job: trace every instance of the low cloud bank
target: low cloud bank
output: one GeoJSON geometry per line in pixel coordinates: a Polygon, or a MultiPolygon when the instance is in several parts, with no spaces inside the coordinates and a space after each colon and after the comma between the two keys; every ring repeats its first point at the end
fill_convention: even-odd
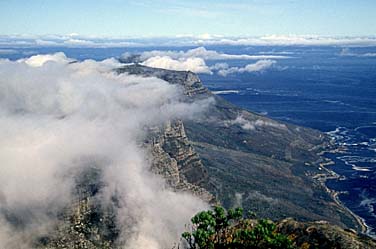
{"type": "Polygon", "coordinates": [[[160,56],[167,56],[173,59],[183,59],[185,60],[189,58],[200,58],[206,61],[209,60],[246,60],[269,59],[284,59],[289,58],[288,56],[276,55],[259,55],[237,54],[229,54],[218,52],[214,50],[208,50],[204,47],[199,47],[185,51],[174,51],[168,50],[170,51],[156,50],[143,52],[141,55],[141,60],[146,60],[153,57],[160,56]]]}
{"type": "Polygon", "coordinates": [[[149,154],[142,147],[146,128],[161,125],[170,119],[179,118],[183,119],[196,117],[210,105],[211,100],[203,100],[199,103],[185,103],[182,99],[182,89],[156,78],[144,78],[125,74],[117,75],[111,70],[119,65],[116,60],[110,59],[99,62],[89,60],[78,62],[66,57],[62,52],[50,55],[39,55],[16,61],[0,60],[0,161],[1,165],[0,174],[0,248],[8,249],[21,248],[32,248],[31,244],[36,237],[48,233],[52,228],[56,219],[56,215],[62,208],[70,205],[73,199],[74,177],[73,173],[94,165],[102,170],[104,186],[101,192],[104,204],[116,192],[119,198],[120,207],[116,210],[118,224],[121,229],[120,240],[125,242],[124,248],[170,248],[179,237],[189,219],[194,213],[207,207],[205,203],[188,194],[176,193],[168,189],[161,178],[150,173],[148,160],[149,154]],[[14,223],[12,217],[17,217],[17,223],[22,224],[22,228],[14,223]]]}
{"type": "MultiPolygon", "coordinates": [[[[268,58],[282,59],[290,57],[275,55],[250,55],[242,54],[238,55],[234,54],[225,54],[212,50],[208,50],[203,47],[200,47],[186,51],[163,51],[157,50],[144,52],[136,59],[142,62],[141,64],[151,67],[159,68],[182,71],[191,71],[197,73],[213,74],[213,72],[225,77],[229,74],[251,72],[262,72],[272,67],[277,62],[268,58]],[[257,62],[249,64],[243,67],[230,67],[227,63],[221,62],[209,67],[206,63],[207,60],[254,60],[259,59],[257,62]]],[[[123,54],[123,59],[126,60],[134,55],[128,53],[123,54]]]]}
{"type": "Polygon", "coordinates": [[[248,120],[241,115],[238,115],[236,119],[232,120],[229,120],[225,122],[225,125],[239,125],[245,130],[255,130],[260,127],[266,127],[266,126],[275,128],[280,129],[285,129],[287,128],[286,125],[277,123],[272,121],[268,121],[260,119],[253,121],[248,120]]]}
{"type": "Polygon", "coordinates": [[[34,67],[38,67],[42,66],[47,62],[56,62],[62,64],[66,64],[73,61],[73,60],[66,57],[64,53],[60,52],[53,54],[35,55],[29,58],[19,60],[19,62],[24,62],[28,65],[34,67]]]}
{"type": "Polygon", "coordinates": [[[230,74],[239,73],[243,73],[247,72],[249,73],[258,72],[262,72],[267,70],[277,63],[275,60],[260,60],[252,64],[247,64],[246,66],[242,67],[229,67],[229,65],[225,63],[219,63],[210,68],[217,71],[218,75],[225,77],[230,74]]]}
{"type": "Polygon", "coordinates": [[[168,56],[154,56],[156,57],[151,57],[145,60],[142,64],[146,66],[157,68],[161,68],[165,69],[181,71],[191,71],[195,73],[208,73],[208,74],[212,73],[210,69],[206,64],[204,60],[200,58],[188,58],[174,59],[168,56]]]}

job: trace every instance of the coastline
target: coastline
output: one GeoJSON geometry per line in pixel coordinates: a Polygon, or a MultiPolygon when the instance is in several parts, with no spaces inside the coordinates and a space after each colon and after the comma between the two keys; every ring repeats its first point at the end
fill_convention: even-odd
{"type": "MultiPolygon", "coordinates": [[[[364,219],[356,214],[351,210],[339,199],[339,195],[343,193],[342,192],[336,191],[331,189],[327,187],[326,182],[327,180],[332,179],[341,179],[342,176],[341,176],[332,170],[328,169],[327,166],[335,164],[333,161],[325,157],[326,162],[319,163],[320,169],[325,171],[324,173],[313,175],[313,179],[317,180],[325,189],[330,195],[334,202],[344,210],[350,214],[358,224],[359,230],[362,234],[365,234],[370,237],[375,238],[375,237],[370,235],[369,232],[369,227],[366,223],[364,219]]],[[[322,157],[324,153],[332,153],[335,151],[323,151],[324,152],[320,153],[322,157]]]]}
{"type": "Polygon", "coordinates": [[[344,204],[340,201],[339,197],[338,197],[341,192],[330,190],[334,193],[331,195],[335,202],[343,208],[352,215],[355,220],[357,221],[361,229],[361,233],[363,233],[373,238],[375,237],[373,236],[372,236],[368,233],[369,231],[369,227],[366,223],[364,219],[357,215],[352,211],[344,204]]]}

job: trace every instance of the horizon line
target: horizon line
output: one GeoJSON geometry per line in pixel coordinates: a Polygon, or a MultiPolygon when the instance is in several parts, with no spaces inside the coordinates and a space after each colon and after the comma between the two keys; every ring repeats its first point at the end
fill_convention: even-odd
{"type": "Polygon", "coordinates": [[[277,45],[286,46],[292,45],[335,46],[376,46],[376,35],[366,35],[362,36],[348,35],[335,35],[331,36],[325,35],[299,35],[293,34],[279,35],[275,34],[256,36],[246,36],[242,35],[236,36],[230,36],[204,33],[199,35],[191,34],[184,34],[169,36],[110,36],[82,35],[74,33],[60,35],[56,34],[37,35],[29,34],[14,34],[8,35],[4,34],[0,34],[0,47],[28,47],[37,46],[54,47],[58,46],[69,47],[134,47],[157,46],[206,46],[215,45],[264,46],[277,45]]]}

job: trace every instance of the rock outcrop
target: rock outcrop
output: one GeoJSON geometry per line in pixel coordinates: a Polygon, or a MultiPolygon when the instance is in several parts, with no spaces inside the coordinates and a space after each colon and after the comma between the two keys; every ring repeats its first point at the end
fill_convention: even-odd
{"type": "Polygon", "coordinates": [[[285,219],[277,223],[277,231],[288,236],[295,244],[299,248],[305,249],[309,248],[326,249],[331,248],[350,249],[371,249],[376,248],[376,241],[366,236],[357,234],[354,230],[348,229],[344,229],[334,225],[330,225],[327,221],[305,222],[307,223],[298,222],[292,219],[285,219]]]}
{"type": "Polygon", "coordinates": [[[191,193],[210,203],[215,203],[216,201],[213,195],[200,186],[205,184],[209,179],[207,172],[203,165],[199,156],[186,136],[184,126],[182,121],[178,120],[177,121],[169,122],[162,128],[156,128],[149,134],[149,140],[145,143],[148,145],[152,155],[152,166],[151,170],[157,174],[162,175],[170,187],[171,187],[177,191],[186,191],[191,193]]]}
{"type": "Polygon", "coordinates": [[[197,75],[191,72],[187,71],[175,71],[171,70],[159,69],[143,66],[139,64],[133,64],[115,70],[119,73],[126,73],[130,74],[141,75],[145,77],[156,77],[166,81],[171,84],[178,85],[182,86],[184,89],[184,93],[188,96],[193,97],[197,97],[200,95],[206,96],[210,93],[208,89],[202,85],[201,81],[197,75]]]}

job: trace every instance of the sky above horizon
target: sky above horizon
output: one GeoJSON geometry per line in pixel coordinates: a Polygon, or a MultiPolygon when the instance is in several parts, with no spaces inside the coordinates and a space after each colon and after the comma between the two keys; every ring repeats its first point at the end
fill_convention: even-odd
{"type": "Polygon", "coordinates": [[[50,34],[67,34],[76,33],[81,35],[125,37],[130,36],[167,36],[209,34],[214,34],[232,36],[257,36],[275,34],[279,35],[286,34],[336,36],[361,36],[376,35],[376,19],[374,15],[376,11],[376,0],[247,0],[236,0],[232,1],[220,0],[213,1],[179,0],[157,0],[153,1],[143,0],[63,0],[59,1],[39,0],[6,0],[0,2],[0,35],[29,34],[41,35],[50,34]]]}

